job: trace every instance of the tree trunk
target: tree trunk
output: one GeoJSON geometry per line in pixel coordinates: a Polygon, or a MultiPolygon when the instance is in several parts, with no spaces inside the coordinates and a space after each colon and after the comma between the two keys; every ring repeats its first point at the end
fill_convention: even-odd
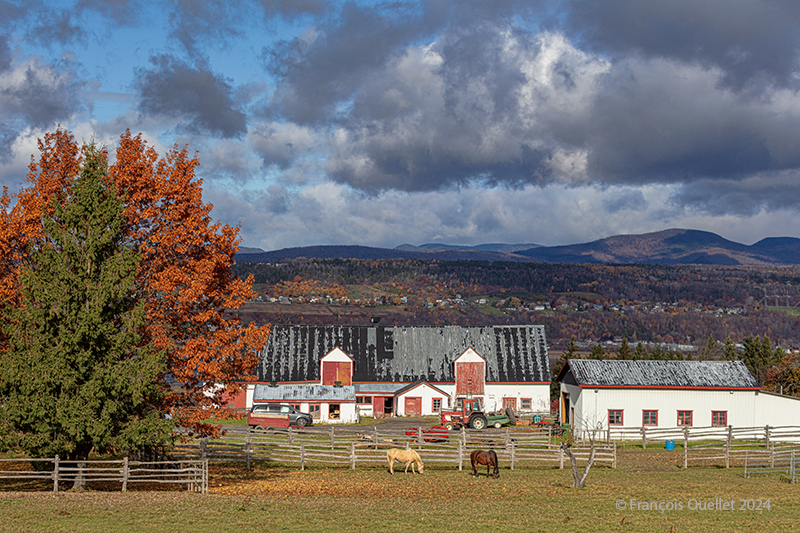
{"type": "Polygon", "coordinates": [[[595,442],[593,438],[590,441],[591,445],[589,457],[582,476],[579,475],[576,458],[567,445],[563,442],[561,443],[561,447],[565,453],[569,456],[571,464],[573,476],[573,488],[583,488],[588,477],[589,473],[594,461],[595,453],[595,442]]]}

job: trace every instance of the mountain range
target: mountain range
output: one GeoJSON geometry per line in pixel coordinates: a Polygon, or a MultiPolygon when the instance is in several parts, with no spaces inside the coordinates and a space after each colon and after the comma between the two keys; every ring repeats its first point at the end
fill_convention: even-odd
{"type": "Polygon", "coordinates": [[[266,252],[255,248],[241,248],[235,259],[239,263],[263,263],[303,257],[323,259],[347,258],[360,259],[413,259],[507,261],[526,261],[556,263],[641,264],[677,265],[682,264],[725,265],[800,265],[800,239],[791,237],[766,238],[751,245],[734,242],[710,232],[686,229],[670,229],[641,235],[619,235],[581,244],[554,246],[543,246],[535,244],[507,244],[497,243],[468,246],[443,244],[401,245],[393,249],[350,245],[313,246],[290,248],[266,252]]]}

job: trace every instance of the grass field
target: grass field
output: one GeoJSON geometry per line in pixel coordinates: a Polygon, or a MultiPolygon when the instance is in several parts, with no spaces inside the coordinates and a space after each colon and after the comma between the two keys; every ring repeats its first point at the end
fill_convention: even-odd
{"type": "Polygon", "coordinates": [[[619,469],[593,468],[585,489],[571,489],[571,471],[545,467],[501,468],[501,478],[473,477],[467,472],[430,463],[423,475],[388,474],[386,467],[328,468],[314,466],[303,472],[294,465],[259,464],[249,472],[240,465],[211,465],[210,495],[181,492],[6,492],[0,493],[0,527],[3,531],[92,532],[96,531],[211,532],[238,531],[387,531],[506,531],[554,531],[563,532],[620,531],[766,531],[775,532],[796,530],[800,516],[800,488],[775,475],[743,479],[742,468],[679,468],[681,453],[636,449],[619,451],[619,469]],[[700,509],[710,503],[733,502],[733,510],[700,509]],[[747,510],[748,500],[755,504],[760,498],[763,510],[747,510]],[[658,504],[671,509],[660,512],[658,504]]]}

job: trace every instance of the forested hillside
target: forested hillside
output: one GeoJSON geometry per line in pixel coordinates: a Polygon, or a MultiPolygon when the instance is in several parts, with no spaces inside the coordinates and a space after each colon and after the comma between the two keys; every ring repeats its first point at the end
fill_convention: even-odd
{"type": "Polygon", "coordinates": [[[236,275],[253,274],[262,300],[244,310],[252,321],[282,323],[361,323],[373,316],[381,316],[385,324],[495,324],[544,323],[552,347],[561,347],[574,335],[579,341],[594,342],[620,338],[661,343],[702,344],[709,336],[741,342],[747,336],[764,335],[787,347],[800,346],[800,321],[793,311],[800,300],[800,267],[688,266],[562,264],[471,261],[380,260],[332,259],[320,260],[298,259],[278,264],[248,263],[234,265],[236,275]]]}

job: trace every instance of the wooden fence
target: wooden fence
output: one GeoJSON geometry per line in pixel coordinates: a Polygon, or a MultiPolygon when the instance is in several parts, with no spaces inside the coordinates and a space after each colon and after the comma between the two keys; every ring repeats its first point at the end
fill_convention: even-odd
{"type": "MultiPolygon", "coordinates": [[[[414,448],[421,454],[424,462],[451,464],[463,470],[465,463],[469,467],[469,453],[476,449],[493,449],[502,463],[507,464],[511,469],[536,463],[558,464],[561,469],[569,459],[547,430],[514,429],[477,431],[464,429],[450,432],[443,438],[425,433],[418,429],[409,436],[405,430],[381,431],[376,425],[368,429],[331,427],[325,428],[312,428],[264,431],[254,430],[233,433],[217,439],[201,439],[178,443],[165,455],[172,460],[240,461],[246,463],[249,469],[254,461],[267,460],[299,464],[300,470],[312,463],[348,466],[353,470],[360,464],[386,464],[386,451],[390,448],[414,448]]],[[[595,449],[595,464],[617,468],[616,443],[597,443],[595,449]]],[[[579,461],[585,463],[590,455],[590,447],[578,444],[570,449],[579,461]]]]}
{"type": "Polygon", "coordinates": [[[640,442],[645,449],[650,442],[664,442],[668,440],[679,441],[685,440],[690,441],[738,441],[761,442],[768,446],[778,442],[785,443],[800,443],[800,426],[776,426],[739,427],[727,426],[699,427],[679,427],[661,428],[645,426],[641,427],[614,427],[607,429],[581,432],[580,438],[584,438],[588,434],[592,434],[599,440],[610,440],[622,442],[640,442]]]}
{"type": "Polygon", "coordinates": [[[0,480],[45,480],[52,481],[54,492],[58,492],[60,482],[73,483],[77,480],[83,479],[86,483],[97,482],[107,482],[120,483],[122,492],[126,492],[129,484],[136,483],[186,485],[187,490],[204,493],[208,492],[208,460],[154,461],[147,462],[131,461],[127,457],[121,460],[80,461],[63,461],[57,456],[53,458],[37,459],[1,459],[0,480]],[[38,470],[29,467],[48,462],[46,469],[38,470]],[[29,468],[13,468],[15,463],[29,468]],[[11,469],[4,468],[10,465],[11,469]]]}

